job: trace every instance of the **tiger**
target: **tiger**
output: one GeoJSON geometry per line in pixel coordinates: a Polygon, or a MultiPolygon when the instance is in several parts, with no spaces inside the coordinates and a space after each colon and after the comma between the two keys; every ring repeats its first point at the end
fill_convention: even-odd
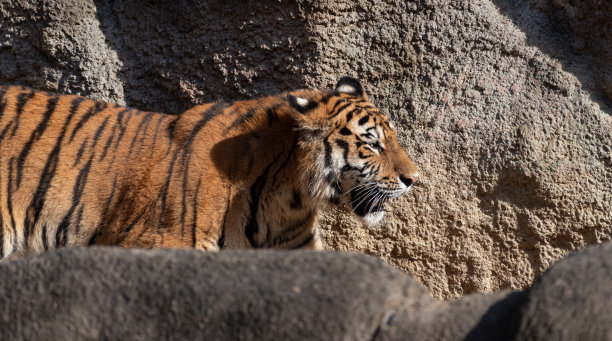
{"type": "Polygon", "coordinates": [[[61,95],[18,86],[0,86],[0,254],[3,258],[30,255],[61,247],[99,245],[147,248],[193,248],[212,251],[243,248],[322,249],[322,239],[317,220],[319,211],[331,205],[347,207],[367,225],[376,224],[384,217],[384,203],[407,192],[419,178],[418,170],[399,143],[392,122],[370,102],[360,82],[349,76],[340,79],[333,90],[302,90],[256,99],[198,105],[178,115],[144,111],[74,95],[61,95]]]}

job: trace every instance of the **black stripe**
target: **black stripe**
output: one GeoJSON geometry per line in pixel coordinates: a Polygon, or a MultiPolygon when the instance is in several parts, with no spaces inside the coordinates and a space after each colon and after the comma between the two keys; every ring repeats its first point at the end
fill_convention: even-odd
{"type": "Polygon", "coordinates": [[[3,140],[11,126],[12,126],[13,122],[9,122],[9,124],[7,124],[0,134],[0,143],[3,140]]]}
{"type": "Polygon", "coordinates": [[[245,227],[245,234],[248,240],[252,247],[257,247],[258,245],[255,240],[255,236],[259,231],[259,226],[257,220],[257,215],[259,204],[260,197],[262,193],[266,183],[268,173],[272,165],[277,162],[281,154],[278,154],[274,159],[264,170],[262,174],[258,177],[252,185],[250,189],[251,198],[250,209],[251,214],[248,222],[245,227]]]}
{"type": "Polygon", "coordinates": [[[340,114],[341,113],[353,103],[351,103],[349,102],[337,109],[338,110],[329,117],[332,118],[340,114]]]}
{"type": "Polygon", "coordinates": [[[70,109],[68,114],[70,115],[74,115],[85,98],[81,97],[75,97],[71,102],[71,104],[70,109]]]}
{"type": "Polygon", "coordinates": [[[352,134],[351,130],[346,127],[344,127],[339,130],[339,131],[341,135],[343,135],[347,136],[348,135],[352,135],[352,134]]]}
{"type": "Polygon", "coordinates": [[[26,104],[35,96],[34,92],[30,90],[29,92],[19,94],[17,98],[16,113],[12,131],[10,136],[15,136],[17,129],[18,129],[21,115],[26,104]]]}
{"type": "MultiPolygon", "coordinates": [[[[117,243],[121,243],[123,241],[128,237],[129,233],[134,227],[139,220],[143,217],[146,211],[146,207],[128,224],[127,224],[125,229],[122,233],[122,235],[119,239],[117,243]]],[[[90,243],[94,243],[95,241],[92,237],[92,240],[90,240],[90,243]]],[[[144,229],[140,235],[141,237],[144,232],[144,229]]]]}
{"type": "Polygon", "coordinates": [[[277,184],[277,178],[280,172],[281,172],[291,159],[296,148],[298,144],[298,138],[296,137],[287,157],[275,172],[272,178],[272,182],[273,184],[277,184]]]}
{"type": "Polygon", "coordinates": [[[363,109],[359,108],[361,107],[357,107],[352,109],[346,114],[347,116],[346,122],[350,121],[348,120],[349,115],[352,120],[353,115],[363,109]]]}
{"type": "Polygon", "coordinates": [[[304,218],[285,228],[273,239],[267,242],[267,247],[277,246],[281,246],[284,244],[290,243],[299,237],[304,233],[304,227],[310,227],[313,220],[315,216],[313,211],[310,211],[304,218]]]}
{"type": "MultiPolygon", "coordinates": [[[[222,103],[217,103],[202,114],[202,118],[196,123],[188,139],[183,147],[183,155],[182,157],[186,176],[188,169],[188,164],[185,165],[186,154],[191,151],[191,146],[197,134],[208,122],[218,115],[221,114],[226,105],[222,103]]],[[[182,150],[177,149],[172,157],[166,178],[166,181],[161,191],[161,203],[158,226],[159,229],[163,224],[162,219],[166,209],[166,205],[170,182],[174,167],[178,154],[182,150]]]]}
{"type": "Polygon", "coordinates": [[[226,203],[226,207],[223,220],[221,227],[221,233],[217,243],[218,247],[221,249],[225,247],[225,230],[226,230],[225,226],[230,209],[231,190],[228,185],[227,192],[228,196],[227,197],[226,203]]]}
{"type": "Polygon", "coordinates": [[[291,209],[295,210],[299,210],[303,208],[302,202],[302,198],[301,194],[299,190],[294,188],[293,191],[292,197],[289,203],[291,209]]]}
{"type": "Polygon", "coordinates": [[[350,122],[355,112],[355,110],[352,111],[348,112],[350,113],[347,113],[346,117],[346,121],[347,123],[350,122]]]}
{"type": "Polygon", "coordinates": [[[157,122],[154,134],[152,139],[151,154],[152,156],[155,150],[155,147],[157,140],[158,133],[160,129],[161,125],[161,122],[165,120],[167,116],[164,114],[159,114],[160,117],[159,118],[157,122]]]}
{"type": "Polygon", "coordinates": [[[74,163],[73,162],[73,167],[77,165],[80,161],[81,158],[88,143],[89,139],[89,137],[86,137],[84,141],[82,143],[77,152],[77,154],[74,163]]]}
{"type": "Polygon", "coordinates": [[[225,246],[225,226],[222,226],[221,233],[217,243],[219,249],[223,249],[225,246]]]}
{"type": "Polygon", "coordinates": [[[266,113],[268,118],[268,122],[269,126],[272,126],[274,123],[275,122],[279,120],[279,119],[274,109],[270,108],[266,111],[266,113]]]}
{"type": "Polygon", "coordinates": [[[292,249],[298,249],[303,247],[310,243],[314,238],[314,234],[312,233],[308,235],[301,243],[297,245],[292,247],[292,249]]]}
{"type": "Polygon", "coordinates": [[[170,153],[171,149],[172,149],[174,136],[178,119],[178,117],[176,118],[171,120],[166,129],[167,129],[168,133],[167,145],[166,156],[170,153]]]}
{"type": "Polygon", "coordinates": [[[178,116],[172,120],[168,125],[167,130],[168,134],[168,138],[171,142],[173,138],[175,133],[176,125],[180,117],[178,116]]]}
{"type": "Polygon", "coordinates": [[[334,104],[334,105],[330,111],[328,112],[331,114],[335,112],[336,112],[337,108],[341,105],[347,102],[346,100],[342,99],[338,99],[334,104]]]}
{"type": "Polygon", "coordinates": [[[109,213],[110,209],[115,193],[117,185],[117,176],[115,176],[113,182],[110,194],[106,201],[104,206],[102,216],[101,214],[100,222],[94,232],[94,233],[90,239],[88,245],[92,245],[96,243],[97,238],[101,235],[107,226],[107,217],[109,213]]]}
{"type": "Polygon", "coordinates": [[[70,208],[63,218],[56,231],[56,248],[63,244],[65,247],[68,227],[70,226],[72,216],[78,205],[80,204],[87,181],[91,166],[93,161],[94,153],[92,153],[88,161],[84,167],[80,170],[75,183],[73,187],[73,193],[72,204],[70,208]],[[62,242],[60,245],[60,238],[62,242]]]}
{"type": "Polygon", "coordinates": [[[330,99],[334,97],[333,94],[329,93],[325,94],[321,99],[320,102],[326,105],[328,104],[326,103],[328,103],[330,99]]]}
{"type": "Polygon", "coordinates": [[[174,153],[170,162],[169,168],[166,177],[165,183],[160,192],[160,196],[158,200],[160,200],[160,209],[157,228],[160,229],[163,224],[162,220],[166,209],[166,205],[171,178],[174,173],[173,172],[174,166],[180,150],[174,151],[174,153]]]}
{"type": "Polygon", "coordinates": [[[244,114],[235,119],[232,123],[227,129],[226,127],[225,133],[227,133],[231,130],[239,126],[240,126],[254,116],[259,108],[258,107],[254,107],[252,108],[251,108],[244,114]]]}
{"type": "Polygon", "coordinates": [[[109,169],[114,162],[117,155],[117,150],[120,143],[127,129],[130,120],[132,116],[133,109],[127,108],[118,113],[118,122],[120,131],[119,135],[114,144],[114,149],[115,153],[112,154],[112,157],[107,167],[109,169]],[[123,122],[123,118],[126,113],[128,114],[127,118],[125,122],[123,122]]]}
{"type": "Polygon", "coordinates": [[[108,122],[110,118],[108,115],[103,121],[101,125],[98,126],[98,128],[95,133],[91,147],[92,154],[95,150],[95,148],[99,139],[101,136],[103,131],[108,123],[108,122]]]}
{"type": "Polygon", "coordinates": [[[107,140],[102,153],[99,159],[99,161],[101,161],[106,157],[108,150],[110,147],[115,136],[117,128],[117,124],[115,124],[112,129],[111,133],[107,140]]]}
{"type": "Polygon", "coordinates": [[[89,109],[86,113],[79,121],[74,128],[70,137],[69,142],[70,143],[72,142],[76,134],[85,124],[90,118],[106,109],[108,105],[107,103],[103,102],[95,102],[95,105],[90,108],[89,109]]]}
{"type": "Polygon", "coordinates": [[[335,141],[337,145],[343,149],[343,156],[345,160],[345,162],[348,158],[349,148],[349,143],[343,140],[337,139],[335,141]]]}
{"type": "Polygon", "coordinates": [[[364,154],[363,151],[360,150],[358,154],[358,157],[361,159],[368,159],[371,155],[372,154],[368,155],[364,154]]]}
{"type": "MultiPolygon", "coordinates": [[[[182,213],[180,214],[181,218],[181,230],[183,234],[185,227],[186,212],[187,190],[188,175],[186,171],[183,175],[182,189],[181,198],[182,196],[181,205],[182,213]]],[[[184,169],[188,169],[184,165],[184,169]]]]}
{"type": "Polygon", "coordinates": [[[330,168],[332,164],[332,154],[331,156],[332,150],[331,145],[329,142],[327,138],[324,139],[325,157],[325,164],[326,168],[330,168]]]}
{"type": "Polygon", "coordinates": [[[51,116],[54,111],[59,98],[56,96],[48,100],[46,109],[43,118],[36,128],[32,132],[29,139],[26,143],[21,152],[17,160],[17,170],[16,189],[19,189],[21,183],[22,177],[23,167],[25,163],[25,160],[29,153],[35,141],[40,140],[41,136],[47,128],[51,116]]]}
{"type": "MultiPolygon", "coordinates": [[[[67,128],[77,109],[75,108],[66,118],[61,132],[57,139],[54,147],[48,157],[42,172],[41,173],[39,182],[35,191],[31,202],[26,211],[26,215],[24,224],[25,230],[25,239],[27,240],[28,235],[33,231],[34,227],[38,221],[45,201],[45,197],[57,168],[61,146],[63,140],[67,130],[67,128]]],[[[74,107],[77,107],[82,100],[81,98],[75,98],[72,103],[74,107]]]]}
{"type": "MultiPolygon", "coordinates": [[[[15,158],[11,157],[9,161],[9,169],[7,183],[7,206],[9,213],[12,228],[16,231],[16,227],[12,205],[13,204],[12,200],[13,182],[13,171],[15,158]]],[[[27,237],[28,233],[27,228],[25,232],[26,240],[27,244],[27,237]]]]}
{"type": "Polygon", "coordinates": [[[185,150],[188,150],[193,142],[198,132],[211,120],[215,117],[222,113],[222,110],[228,106],[223,103],[217,103],[208,110],[207,110],[202,114],[203,116],[196,124],[190,135],[189,139],[186,143],[185,150]]]}
{"type": "Polygon", "coordinates": [[[222,103],[218,103],[203,113],[203,117],[197,122],[188,140],[184,146],[182,155],[181,160],[181,166],[183,167],[182,210],[183,208],[182,221],[183,226],[184,224],[184,216],[186,208],[186,196],[187,183],[189,172],[189,166],[192,153],[192,145],[198,132],[211,120],[218,115],[222,113],[222,109],[226,106],[222,103]]]}
{"type": "MultiPolygon", "coordinates": [[[[128,156],[130,155],[137,140],[142,130],[142,136],[140,141],[141,143],[146,136],[146,132],[150,123],[153,113],[149,112],[147,112],[140,121],[129,148],[128,152],[128,156]]],[[[139,152],[140,150],[141,144],[139,147],[139,152]]]]}
{"type": "Polygon", "coordinates": [[[345,173],[349,171],[359,171],[360,169],[351,165],[347,162],[341,169],[341,174],[343,177],[345,173]]]}
{"type": "Polygon", "coordinates": [[[196,246],[196,238],[197,220],[197,216],[198,210],[197,206],[198,200],[198,196],[201,184],[201,178],[200,178],[196,187],[196,189],[193,200],[193,214],[192,235],[192,247],[195,248],[196,246]]]}
{"type": "Polygon", "coordinates": [[[365,116],[360,119],[359,119],[358,123],[359,125],[363,125],[367,123],[369,121],[370,117],[371,116],[367,115],[365,116]]]}
{"type": "Polygon", "coordinates": [[[44,250],[48,250],[49,249],[47,232],[49,228],[50,227],[46,224],[44,224],[42,228],[41,238],[42,240],[43,248],[44,250]]]}
{"type": "Polygon", "coordinates": [[[132,109],[127,108],[118,113],[118,121],[120,132],[114,146],[115,151],[117,150],[118,146],[126,131],[129,122],[132,116],[132,109]],[[126,113],[128,113],[128,116],[125,122],[123,122],[123,118],[126,113]]]}
{"type": "Polygon", "coordinates": [[[77,212],[76,220],[74,226],[74,232],[77,236],[81,229],[83,216],[84,209],[84,205],[80,205],[79,209],[77,212]]]}

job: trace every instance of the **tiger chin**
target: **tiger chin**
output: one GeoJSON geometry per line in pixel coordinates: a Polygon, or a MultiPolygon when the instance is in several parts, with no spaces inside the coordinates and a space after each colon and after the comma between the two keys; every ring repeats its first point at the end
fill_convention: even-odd
{"type": "Polygon", "coordinates": [[[327,204],[345,205],[368,225],[376,224],[384,217],[384,203],[407,192],[418,179],[418,170],[398,142],[392,123],[368,99],[359,80],[345,76],[329,91],[297,91],[253,100],[199,105],[179,115],[147,112],[72,95],[59,95],[16,86],[0,86],[0,254],[3,258],[41,252],[60,247],[84,245],[114,245],[126,247],[174,247],[210,250],[245,248],[322,248],[317,221],[318,211],[327,204]]]}

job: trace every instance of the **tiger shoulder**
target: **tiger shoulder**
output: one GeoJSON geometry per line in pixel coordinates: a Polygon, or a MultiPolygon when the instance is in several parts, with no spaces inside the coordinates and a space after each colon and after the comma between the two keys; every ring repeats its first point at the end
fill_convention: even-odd
{"type": "Polygon", "coordinates": [[[32,254],[59,247],[100,244],[128,247],[172,247],[214,250],[229,248],[322,248],[316,215],[327,204],[347,206],[367,224],[374,224],[383,219],[385,202],[407,192],[418,178],[418,170],[399,144],[391,121],[370,102],[360,82],[352,77],[344,77],[329,91],[296,91],[254,100],[198,105],[179,115],[147,112],[73,95],[59,95],[17,86],[0,86],[0,256],[5,257],[32,254]]]}

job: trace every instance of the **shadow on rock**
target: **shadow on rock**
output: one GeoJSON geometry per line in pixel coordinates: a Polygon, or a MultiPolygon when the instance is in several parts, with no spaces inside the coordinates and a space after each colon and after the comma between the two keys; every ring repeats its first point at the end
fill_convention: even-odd
{"type": "Polygon", "coordinates": [[[109,44],[117,53],[124,66],[118,74],[124,84],[126,103],[141,109],[178,113],[196,104],[220,100],[235,100],[277,93],[305,85],[305,73],[314,56],[314,45],[310,43],[306,23],[299,13],[297,4],[272,1],[245,2],[232,0],[228,1],[139,1],[133,0],[118,2],[96,0],[97,16],[109,44]]]}
{"type": "MultiPolygon", "coordinates": [[[[599,103],[604,111],[611,115],[612,101],[612,51],[610,35],[611,24],[609,18],[609,14],[612,7],[608,2],[586,1],[573,2],[528,0],[514,1],[506,1],[494,0],[495,4],[503,14],[510,18],[526,35],[528,44],[538,47],[541,51],[558,60],[562,63],[564,69],[578,78],[586,90],[590,92],[592,98],[599,103]]],[[[547,75],[540,75],[544,79],[544,83],[553,88],[558,87],[554,81],[546,82],[547,75]]]]}

